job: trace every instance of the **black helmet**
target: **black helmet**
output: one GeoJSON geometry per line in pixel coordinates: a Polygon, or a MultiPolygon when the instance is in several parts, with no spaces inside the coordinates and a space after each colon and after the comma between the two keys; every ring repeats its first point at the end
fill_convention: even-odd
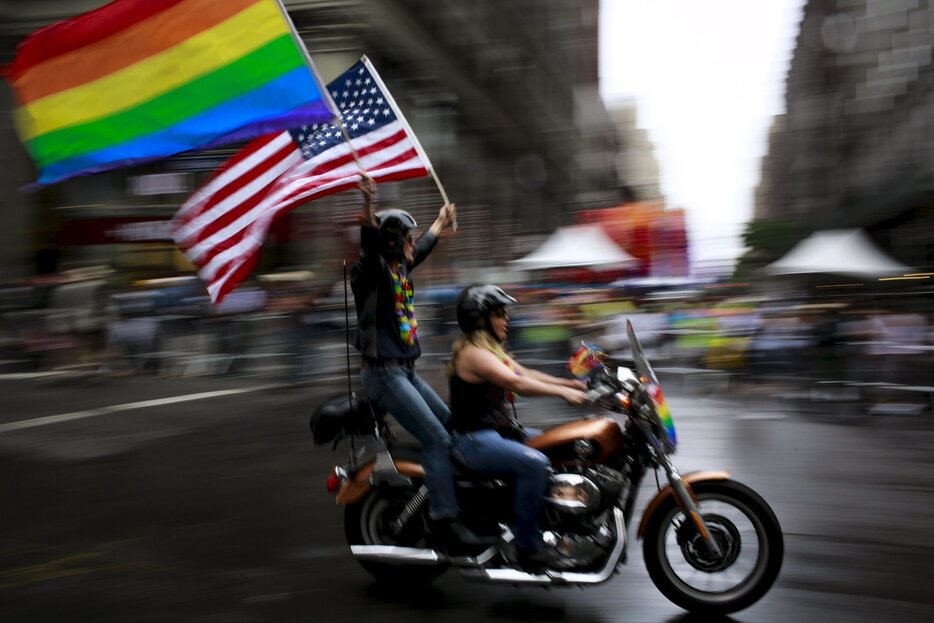
{"type": "Polygon", "coordinates": [[[417,227],[417,223],[407,211],[399,209],[388,209],[375,214],[377,220],[382,249],[382,253],[393,259],[401,259],[402,253],[404,236],[411,230],[417,227]]]}
{"type": "Polygon", "coordinates": [[[456,300],[456,311],[458,325],[463,332],[468,333],[480,328],[490,328],[486,323],[480,323],[481,319],[485,319],[493,309],[510,305],[517,301],[496,285],[488,284],[474,284],[464,289],[458,296],[456,300]]]}

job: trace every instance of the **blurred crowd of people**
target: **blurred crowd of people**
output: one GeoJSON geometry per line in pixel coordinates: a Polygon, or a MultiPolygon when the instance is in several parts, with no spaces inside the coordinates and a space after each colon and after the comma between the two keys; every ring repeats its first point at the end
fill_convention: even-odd
{"type": "MultiPolygon", "coordinates": [[[[212,306],[196,276],[121,283],[109,268],[90,266],[0,287],[0,331],[4,372],[19,371],[119,375],[141,373],[187,376],[269,372],[296,381],[343,373],[346,363],[346,331],[355,322],[353,310],[345,312],[343,282],[320,284],[310,272],[298,271],[261,275],[235,290],[221,305],[212,306]]],[[[730,372],[730,377],[751,383],[808,383],[895,384],[923,389],[934,377],[934,330],[928,310],[902,304],[886,307],[875,298],[826,302],[779,300],[765,296],[710,296],[702,292],[628,292],[623,288],[522,284],[511,286],[520,302],[512,312],[511,348],[530,361],[559,365],[583,338],[625,359],[627,320],[631,321],[655,366],[730,372]]],[[[422,287],[417,311],[427,357],[445,358],[454,332],[453,300],[460,286],[422,287]]]]}
{"type": "MultiPolygon", "coordinates": [[[[238,287],[218,305],[213,305],[197,276],[129,281],[106,266],[73,269],[0,286],[0,373],[6,372],[82,376],[117,376],[140,373],[185,376],[236,374],[275,374],[296,382],[343,371],[346,365],[346,332],[356,322],[351,300],[349,314],[344,307],[343,282],[322,284],[309,272],[301,270],[260,275],[238,287]]],[[[440,332],[432,297],[426,296],[421,319],[427,333],[440,332]]]]}
{"type": "MultiPolygon", "coordinates": [[[[301,296],[311,301],[311,292],[292,291],[277,283],[247,283],[218,306],[213,306],[196,276],[123,283],[107,266],[68,270],[0,288],[0,328],[7,369],[54,373],[123,375],[144,372],[185,375],[219,374],[232,371],[240,359],[258,355],[261,331],[286,336],[301,296]],[[258,321],[282,320],[274,330],[258,321]]],[[[271,350],[287,356],[277,344],[271,350]]],[[[263,344],[263,349],[270,352],[270,344],[263,344]]]]}

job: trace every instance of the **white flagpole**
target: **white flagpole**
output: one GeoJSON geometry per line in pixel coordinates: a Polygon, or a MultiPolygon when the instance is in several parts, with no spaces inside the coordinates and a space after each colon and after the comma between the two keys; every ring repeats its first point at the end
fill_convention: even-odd
{"type": "Polygon", "coordinates": [[[333,115],[333,124],[340,128],[350,151],[363,176],[368,173],[361,161],[357,152],[354,147],[343,123],[341,114],[329,91],[327,86],[320,77],[313,60],[291,19],[281,0],[274,0],[278,7],[283,17],[289,25],[292,36],[296,44],[303,53],[321,93],[333,115]]]}
{"type": "MultiPolygon", "coordinates": [[[[450,203],[445,190],[439,179],[431,162],[401,110],[396,103],[390,92],[386,87],[375,68],[365,54],[361,59],[375,81],[377,86],[387,99],[388,103],[410,137],[418,154],[424,161],[427,165],[429,171],[441,194],[444,204],[450,203]]],[[[453,230],[457,231],[457,223],[456,220],[452,223],[453,230]]]]}
{"type": "Polygon", "coordinates": [[[291,18],[281,0],[274,0],[288,26],[293,39],[296,44],[302,53],[317,85],[318,89],[328,108],[332,113],[334,119],[337,123],[340,117],[340,113],[326,85],[323,81],[305,44],[298,33],[291,18]]]}
{"type": "Polygon", "coordinates": [[[333,124],[340,128],[353,157],[363,176],[367,173],[353,145],[344,125],[340,112],[329,91],[327,86],[320,77],[313,60],[291,19],[281,0],[274,0],[288,25],[294,41],[303,54],[315,80],[319,90],[333,115],[333,124]]]}

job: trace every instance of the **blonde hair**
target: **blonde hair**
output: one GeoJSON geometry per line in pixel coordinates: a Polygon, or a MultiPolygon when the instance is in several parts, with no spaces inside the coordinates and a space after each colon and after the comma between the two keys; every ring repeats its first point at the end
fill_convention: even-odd
{"type": "Polygon", "coordinates": [[[452,346],[451,356],[448,362],[446,371],[449,379],[454,376],[457,357],[466,346],[471,345],[488,350],[508,363],[512,363],[511,356],[495,338],[485,329],[478,329],[468,333],[462,333],[455,341],[452,346]]]}

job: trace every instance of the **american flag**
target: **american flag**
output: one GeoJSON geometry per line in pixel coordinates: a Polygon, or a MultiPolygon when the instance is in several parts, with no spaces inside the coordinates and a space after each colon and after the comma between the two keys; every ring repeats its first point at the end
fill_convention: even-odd
{"type": "Polygon", "coordinates": [[[359,165],[340,128],[330,124],[307,126],[255,139],[227,161],[178,211],[173,220],[173,238],[188,259],[195,265],[215,305],[253,271],[268,231],[275,219],[293,208],[317,198],[355,187],[360,178],[360,165],[376,183],[428,176],[431,164],[388,91],[367,58],[363,58],[327,86],[340,111],[342,122],[359,159],[359,165]]]}

